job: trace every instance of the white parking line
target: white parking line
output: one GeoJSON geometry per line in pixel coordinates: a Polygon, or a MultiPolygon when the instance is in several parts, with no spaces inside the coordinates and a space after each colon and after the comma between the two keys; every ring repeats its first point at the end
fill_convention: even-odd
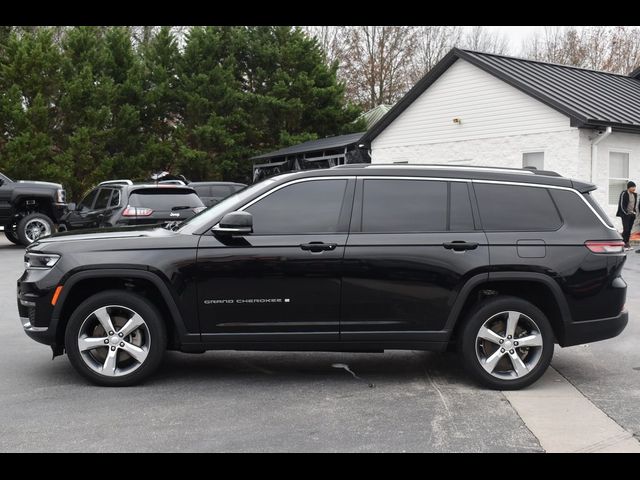
{"type": "Polygon", "coordinates": [[[549,368],[546,374],[532,386],[524,390],[503,392],[506,397],[528,428],[538,439],[542,447],[548,452],[585,452],[602,453],[607,452],[640,453],[640,442],[597,407],[553,368],[549,368]]]}

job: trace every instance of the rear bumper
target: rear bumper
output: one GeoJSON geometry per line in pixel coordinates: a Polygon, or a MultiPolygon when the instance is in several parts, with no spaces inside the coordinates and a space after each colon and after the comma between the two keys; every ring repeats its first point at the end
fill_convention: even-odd
{"type": "Polygon", "coordinates": [[[624,311],[615,317],[578,322],[571,323],[565,326],[565,330],[564,341],[560,345],[564,347],[588,343],[612,338],[618,335],[624,330],[628,323],[628,312],[624,311]]]}

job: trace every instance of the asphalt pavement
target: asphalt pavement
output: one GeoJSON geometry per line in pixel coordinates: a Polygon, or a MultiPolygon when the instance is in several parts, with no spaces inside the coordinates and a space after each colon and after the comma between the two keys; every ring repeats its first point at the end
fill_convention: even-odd
{"type": "MultiPolygon", "coordinates": [[[[15,295],[15,282],[23,270],[23,249],[12,245],[0,234],[0,415],[0,451],[87,451],[91,452],[218,451],[440,452],[543,452],[548,442],[525,395],[512,402],[501,392],[484,390],[467,378],[456,355],[425,352],[395,351],[378,354],[238,352],[211,352],[195,355],[170,352],[159,372],[144,385],[119,389],[91,386],[74,372],[65,355],[52,360],[50,349],[27,338],[19,324],[15,295]],[[341,366],[346,365],[357,377],[341,366]]],[[[640,436],[640,328],[636,320],[640,314],[640,255],[630,252],[624,276],[629,285],[628,306],[631,313],[630,325],[620,337],[604,342],[557,350],[550,376],[545,383],[566,382],[565,390],[607,415],[605,419],[629,437],[640,436]]],[[[542,381],[526,390],[539,401],[546,384],[542,381]]]]}

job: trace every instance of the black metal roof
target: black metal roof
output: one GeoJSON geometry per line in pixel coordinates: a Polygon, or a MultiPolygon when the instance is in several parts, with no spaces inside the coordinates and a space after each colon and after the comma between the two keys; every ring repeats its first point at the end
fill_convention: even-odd
{"type": "Polygon", "coordinates": [[[456,61],[461,58],[497,77],[505,82],[570,117],[572,126],[594,128],[610,126],[617,131],[640,132],[640,79],[632,74],[629,76],[557,64],[454,48],[437,64],[376,124],[363,137],[360,142],[367,143],[376,137],[456,61]]]}
{"type": "Polygon", "coordinates": [[[252,157],[251,160],[258,160],[303,153],[348,147],[358,143],[365,132],[355,133],[330,137],[305,142],[271,152],[252,157]]]}

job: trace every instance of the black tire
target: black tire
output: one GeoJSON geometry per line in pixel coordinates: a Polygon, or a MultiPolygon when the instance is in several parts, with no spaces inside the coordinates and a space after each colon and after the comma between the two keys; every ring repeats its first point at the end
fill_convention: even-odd
{"type": "MultiPolygon", "coordinates": [[[[498,296],[481,302],[472,309],[466,317],[458,342],[458,348],[462,355],[465,368],[474,379],[483,385],[492,389],[501,390],[517,390],[531,385],[543,375],[549,366],[553,356],[555,337],[549,321],[543,312],[534,305],[527,301],[520,298],[509,296],[498,296]],[[527,373],[520,377],[507,379],[498,378],[490,373],[483,367],[477,353],[477,336],[483,324],[500,312],[514,311],[522,313],[535,322],[542,338],[542,345],[537,362],[527,373]]],[[[523,350],[516,349],[520,354],[523,350]]]]}
{"type": "Polygon", "coordinates": [[[15,225],[11,224],[13,225],[9,225],[5,226],[4,231],[5,236],[8,240],[14,244],[19,245],[20,245],[20,241],[18,237],[15,229],[15,225]]]}
{"type": "MultiPolygon", "coordinates": [[[[93,383],[101,386],[118,387],[130,386],[141,383],[154,373],[161,364],[167,344],[166,327],[161,315],[153,304],[143,297],[131,292],[120,290],[110,290],[93,295],[79,305],[72,314],[67,325],[65,333],[65,348],[72,366],[83,376],[93,383]],[[145,360],[134,370],[130,373],[119,376],[109,376],[98,373],[89,366],[80,351],[78,340],[81,329],[86,319],[96,310],[111,305],[121,306],[131,310],[141,316],[146,324],[150,341],[150,346],[145,360]]],[[[103,347],[108,350],[109,346],[103,347]]]]}
{"type": "Polygon", "coordinates": [[[25,216],[18,221],[16,232],[20,243],[21,244],[26,247],[35,241],[35,240],[28,231],[28,229],[33,222],[38,222],[44,226],[48,231],[50,235],[55,232],[53,222],[45,213],[35,212],[25,216]]]}

